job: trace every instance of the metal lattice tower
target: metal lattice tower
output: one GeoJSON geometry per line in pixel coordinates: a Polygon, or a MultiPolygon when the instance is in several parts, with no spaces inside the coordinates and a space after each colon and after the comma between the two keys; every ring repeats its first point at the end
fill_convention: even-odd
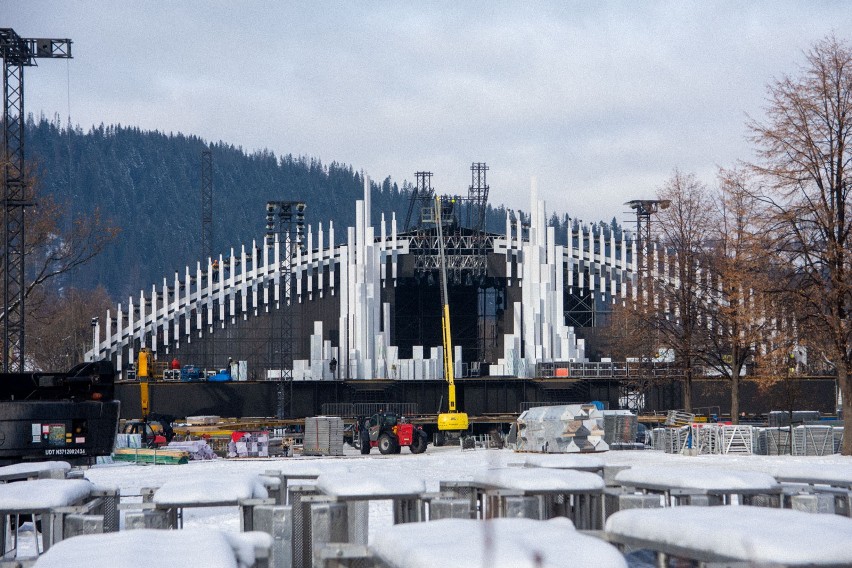
{"type": "Polygon", "coordinates": [[[25,236],[25,207],[34,205],[29,192],[25,159],[24,67],[36,65],[36,58],[71,58],[71,39],[22,38],[11,28],[0,28],[0,56],[3,60],[3,84],[4,96],[3,119],[3,201],[5,218],[4,229],[4,293],[3,302],[4,314],[3,367],[4,372],[24,370],[25,352],[25,236]]]}
{"type": "Polygon", "coordinates": [[[212,152],[209,150],[203,150],[201,156],[201,256],[202,262],[207,262],[212,254],[213,230],[213,183],[212,152]]]}
{"type": "Polygon", "coordinates": [[[653,257],[651,249],[651,216],[661,210],[667,209],[671,202],[667,200],[633,200],[625,203],[635,211],[637,228],[637,241],[636,245],[637,261],[636,265],[638,274],[637,283],[639,295],[641,297],[643,289],[647,284],[649,293],[651,292],[648,280],[652,274],[652,267],[653,257]]]}
{"type": "Polygon", "coordinates": [[[489,186],[486,181],[486,173],[489,169],[486,163],[472,163],[471,168],[471,183],[468,194],[468,221],[469,227],[478,231],[484,230],[489,190],[489,186]]]}
{"type": "Polygon", "coordinates": [[[434,190],[431,185],[432,172],[421,171],[415,173],[416,183],[409,202],[409,206],[404,227],[406,231],[412,229],[412,217],[415,211],[417,211],[416,225],[419,226],[423,223],[423,211],[433,207],[434,190]]]}
{"type": "MultiPolygon", "coordinates": [[[[268,201],[266,207],[266,243],[273,243],[277,236],[282,252],[282,265],[280,271],[283,277],[281,295],[278,306],[279,328],[278,345],[274,341],[274,333],[270,336],[271,364],[277,365],[280,372],[280,378],[278,386],[278,399],[277,418],[285,418],[292,415],[293,319],[290,310],[293,284],[291,270],[292,258],[297,248],[304,247],[305,203],[296,201],[268,201]]],[[[269,320],[274,323],[274,317],[269,320]]]]}

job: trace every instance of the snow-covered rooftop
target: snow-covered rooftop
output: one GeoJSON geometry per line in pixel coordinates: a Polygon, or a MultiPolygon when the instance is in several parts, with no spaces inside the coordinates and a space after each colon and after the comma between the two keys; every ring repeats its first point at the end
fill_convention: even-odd
{"type": "Polygon", "coordinates": [[[73,505],[78,503],[90,495],[94,487],[92,483],[86,480],[42,479],[37,479],[4,484],[0,484],[0,510],[26,512],[73,505]]]}
{"type": "Polygon", "coordinates": [[[671,467],[641,466],[623,470],[616,474],[615,481],[620,484],[660,490],[677,489],[690,489],[710,492],[773,491],[779,488],[778,482],[768,473],[717,468],[704,466],[677,466],[671,467]]]}
{"type": "Polygon", "coordinates": [[[667,546],[758,564],[805,565],[852,565],[852,519],[837,515],[808,513],[786,509],[745,506],[728,506],[702,507],[684,506],[655,509],[634,509],[616,512],[606,521],[606,534],[615,540],[630,539],[659,542],[667,546]]]}
{"type": "Polygon", "coordinates": [[[433,568],[437,566],[507,568],[569,568],[573,566],[602,568],[611,567],[626,568],[627,563],[615,547],[599,539],[576,532],[570,520],[562,518],[545,521],[503,518],[486,521],[461,519],[448,519],[425,523],[412,523],[396,525],[381,532],[372,544],[377,555],[394,568],[433,568]],[[430,546],[425,543],[440,543],[440,546],[430,546]]]}

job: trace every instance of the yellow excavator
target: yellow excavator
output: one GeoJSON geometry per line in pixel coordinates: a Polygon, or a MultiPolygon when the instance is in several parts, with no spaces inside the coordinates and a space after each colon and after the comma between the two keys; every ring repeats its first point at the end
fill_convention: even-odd
{"type": "Polygon", "coordinates": [[[435,208],[435,218],[439,251],[441,286],[442,315],[443,360],[445,376],[448,383],[448,412],[438,414],[437,424],[439,431],[463,431],[468,429],[469,424],[468,415],[457,410],[456,391],[454,380],[454,373],[453,350],[450,323],[450,313],[447,282],[446,257],[443,236],[443,222],[441,198],[436,195],[435,208]]]}

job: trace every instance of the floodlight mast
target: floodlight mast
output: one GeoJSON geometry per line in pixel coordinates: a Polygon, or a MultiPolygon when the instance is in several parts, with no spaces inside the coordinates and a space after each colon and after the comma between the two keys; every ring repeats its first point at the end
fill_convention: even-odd
{"type": "Polygon", "coordinates": [[[641,297],[646,281],[652,275],[651,266],[652,261],[651,248],[651,216],[661,210],[667,209],[671,204],[671,200],[632,200],[624,203],[636,212],[637,240],[636,246],[638,275],[637,282],[639,297],[641,297]]]}
{"type": "Polygon", "coordinates": [[[4,311],[3,340],[3,372],[24,371],[25,353],[25,207],[34,205],[29,196],[25,164],[24,67],[36,66],[36,59],[71,58],[71,39],[21,38],[12,28],[0,28],[0,57],[3,61],[3,85],[4,93],[3,116],[3,142],[5,150],[3,169],[3,203],[5,215],[3,247],[4,255],[4,283],[3,306],[4,311]]]}

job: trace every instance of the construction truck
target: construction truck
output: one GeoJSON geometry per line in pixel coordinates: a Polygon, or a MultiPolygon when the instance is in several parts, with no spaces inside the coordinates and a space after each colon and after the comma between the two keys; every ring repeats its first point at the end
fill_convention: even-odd
{"type": "Polygon", "coordinates": [[[110,455],[114,446],[119,414],[119,402],[114,400],[115,367],[108,360],[79,364],[67,372],[44,372],[0,373],[0,465],[29,461],[59,460],[82,464],[93,463],[96,457],[110,455]]]}
{"type": "Polygon", "coordinates": [[[444,436],[442,433],[451,432],[459,433],[467,430],[469,426],[468,415],[457,410],[456,391],[454,380],[454,370],[453,351],[450,321],[450,311],[447,280],[447,274],[445,248],[443,237],[443,220],[441,198],[436,195],[435,202],[435,220],[439,252],[439,260],[441,284],[442,316],[443,360],[445,378],[448,384],[448,412],[438,414],[437,422],[439,439],[443,440],[444,436]]]}
{"type": "Polygon", "coordinates": [[[420,426],[416,426],[408,421],[403,417],[393,413],[379,412],[368,418],[361,417],[356,420],[353,436],[356,447],[360,448],[361,454],[368,455],[373,447],[378,447],[381,454],[397,454],[401,452],[401,448],[407,446],[412,454],[419,454],[426,451],[428,444],[428,435],[420,426]]]}

